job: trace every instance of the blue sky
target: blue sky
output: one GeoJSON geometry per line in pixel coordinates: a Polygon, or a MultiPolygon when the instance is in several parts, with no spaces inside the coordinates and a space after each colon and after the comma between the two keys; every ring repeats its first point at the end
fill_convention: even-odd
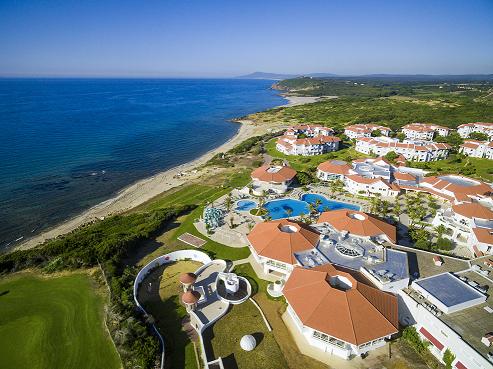
{"type": "Polygon", "coordinates": [[[258,71],[289,73],[325,72],[343,74],[390,73],[412,74],[417,73],[441,74],[493,73],[493,0],[393,1],[287,1],[142,0],[138,1],[72,0],[0,0],[0,76],[197,76],[214,77],[231,76],[258,71]]]}

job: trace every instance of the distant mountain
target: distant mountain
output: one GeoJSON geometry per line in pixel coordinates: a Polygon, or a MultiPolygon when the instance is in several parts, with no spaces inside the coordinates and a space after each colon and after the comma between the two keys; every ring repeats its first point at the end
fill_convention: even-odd
{"type": "Polygon", "coordinates": [[[249,74],[236,77],[234,78],[243,79],[262,79],[279,80],[295,78],[301,75],[287,74],[270,73],[262,72],[255,72],[249,74]]]}
{"type": "Polygon", "coordinates": [[[336,77],[336,74],[326,73],[320,73],[298,74],[283,74],[277,73],[257,72],[253,73],[236,77],[234,78],[243,79],[263,79],[278,80],[291,79],[299,77],[310,77],[314,78],[331,77],[336,77]]]}
{"type": "Polygon", "coordinates": [[[369,79],[375,79],[401,81],[456,81],[461,80],[468,81],[491,80],[493,79],[493,74],[478,74],[456,75],[446,75],[408,74],[377,74],[355,75],[340,75],[329,73],[289,74],[258,72],[248,74],[236,77],[234,78],[243,79],[255,79],[284,80],[302,77],[317,78],[330,78],[354,80],[369,79]]]}

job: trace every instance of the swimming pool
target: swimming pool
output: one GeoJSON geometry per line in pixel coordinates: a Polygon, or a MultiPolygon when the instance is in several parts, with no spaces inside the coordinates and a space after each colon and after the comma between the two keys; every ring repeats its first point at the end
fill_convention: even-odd
{"type": "Polygon", "coordinates": [[[315,194],[304,194],[301,200],[289,199],[290,198],[270,201],[265,203],[264,207],[267,211],[267,216],[274,220],[278,219],[298,216],[302,214],[307,215],[310,213],[309,203],[314,204],[319,199],[321,203],[318,207],[318,211],[326,211],[327,207],[330,210],[347,209],[354,210],[358,210],[361,208],[356,205],[338,201],[330,200],[324,196],[315,194]]]}
{"type": "Polygon", "coordinates": [[[239,200],[236,204],[236,210],[239,211],[249,211],[257,207],[257,203],[255,201],[249,200],[239,200]]]}
{"type": "Polygon", "coordinates": [[[349,209],[350,210],[360,210],[360,207],[357,205],[327,199],[325,196],[321,195],[308,193],[303,195],[301,199],[306,202],[315,205],[316,201],[320,199],[320,204],[317,209],[319,212],[329,210],[349,209]]]}
{"type": "Polygon", "coordinates": [[[301,215],[302,214],[308,215],[310,212],[309,207],[307,202],[288,198],[289,199],[282,199],[270,201],[265,203],[264,207],[267,211],[267,216],[270,216],[273,220],[301,215]]]}

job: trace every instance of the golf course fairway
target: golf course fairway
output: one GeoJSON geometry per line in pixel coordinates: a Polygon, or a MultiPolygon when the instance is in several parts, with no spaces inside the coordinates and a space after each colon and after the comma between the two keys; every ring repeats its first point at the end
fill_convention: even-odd
{"type": "Polygon", "coordinates": [[[75,368],[79,369],[90,368],[103,368],[107,369],[120,368],[121,364],[115,348],[104,326],[103,319],[103,297],[95,292],[95,283],[88,274],[79,272],[66,275],[41,277],[33,273],[20,273],[0,280],[0,367],[16,369],[28,368],[35,369],[75,368]]]}

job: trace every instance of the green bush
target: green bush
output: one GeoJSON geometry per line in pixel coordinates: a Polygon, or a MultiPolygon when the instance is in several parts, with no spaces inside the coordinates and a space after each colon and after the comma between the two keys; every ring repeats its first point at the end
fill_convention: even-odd
{"type": "Polygon", "coordinates": [[[441,237],[439,238],[438,239],[436,245],[439,250],[449,251],[453,249],[454,247],[453,243],[450,239],[441,237]]]}
{"type": "Polygon", "coordinates": [[[420,336],[419,334],[413,326],[408,326],[403,330],[402,335],[403,339],[405,339],[417,352],[421,354],[425,352],[425,350],[427,350],[429,343],[428,341],[423,341],[420,336]]]}

